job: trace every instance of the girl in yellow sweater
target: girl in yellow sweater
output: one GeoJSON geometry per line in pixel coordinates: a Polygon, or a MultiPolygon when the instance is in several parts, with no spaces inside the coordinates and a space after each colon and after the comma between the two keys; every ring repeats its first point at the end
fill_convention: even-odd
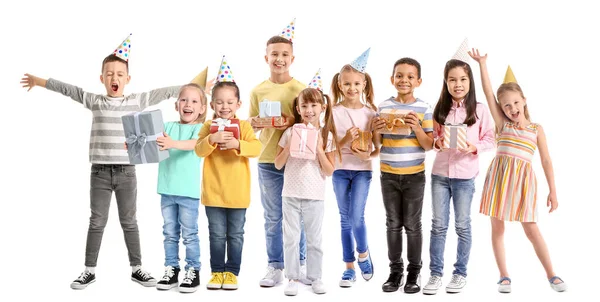
{"type": "MultiPolygon", "coordinates": [[[[228,131],[219,131],[211,133],[210,128],[214,121],[208,120],[202,128],[195,149],[197,155],[204,158],[201,201],[205,208],[209,226],[210,258],[212,277],[207,285],[207,289],[227,289],[234,290],[238,288],[237,277],[239,273],[242,253],[245,217],[246,210],[250,203],[250,185],[251,179],[249,163],[249,158],[258,157],[261,150],[261,143],[256,137],[250,124],[246,121],[239,120],[239,139],[235,138],[233,133],[228,131]]],[[[240,108],[239,89],[234,81],[224,56],[217,80],[217,84],[213,87],[211,105],[216,117],[228,122],[235,117],[236,111],[240,108]]]]}

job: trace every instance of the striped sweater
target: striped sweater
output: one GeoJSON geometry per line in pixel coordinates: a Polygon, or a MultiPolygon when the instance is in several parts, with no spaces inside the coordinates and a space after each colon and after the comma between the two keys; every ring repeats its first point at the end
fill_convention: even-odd
{"type": "Polygon", "coordinates": [[[144,110],[146,107],[158,104],[162,101],[177,96],[179,92],[180,86],[174,86],[157,89],[142,93],[136,93],[121,97],[111,97],[89,93],[76,86],[64,83],[51,78],[46,83],[46,89],[60,93],[82,104],[86,108],[92,111],[93,119],[89,145],[89,159],[92,164],[130,164],[127,152],[124,147],[125,137],[121,117],[127,114],[144,110]]]}

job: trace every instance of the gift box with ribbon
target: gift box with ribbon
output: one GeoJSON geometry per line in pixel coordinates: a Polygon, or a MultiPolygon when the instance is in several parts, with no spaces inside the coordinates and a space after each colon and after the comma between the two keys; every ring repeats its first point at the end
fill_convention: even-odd
{"type": "Polygon", "coordinates": [[[271,128],[278,127],[286,125],[286,118],[280,116],[278,117],[256,118],[255,117],[252,121],[252,126],[256,128],[271,128]]]}
{"type": "Polygon", "coordinates": [[[368,131],[363,131],[359,130],[359,137],[356,139],[352,141],[352,143],[351,148],[357,150],[364,152],[366,152],[371,151],[372,141],[372,133],[368,131]]]}
{"type": "Polygon", "coordinates": [[[313,160],[316,158],[317,150],[317,144],[319,131],[312,124],[306,125],[302,123],[298,123],[293,126],[291,132],[292,130],[290,145],[290,156],[297,158],[308,159],[313,160]]]}
{"type": "Polygon", "coordinates": [[[277,101],[273,101],[267,100],[266,99],[259,103],[259,118],[280,117],[281,115],[281,103],[277,101]]]}
{"type": "Polygon", "coordinates": [[[407,135],[411,134],[412,130],[409,125],[406,124],[404,120],[407,114],[411,112],[410,110],[394,109],[382,109],[379,114],[379,118],[385,120],[386,125],[382,131],[379,132],[382,134],[407,135]]]}
{"type": "MultiPolygon", "coordinates": [[[[240,128],[239,119],[227,119],[217,118],[212,121],[210,128],[210,134],[215,133],[219,131],[227,131],[232,133],[234,137],[235,138],[239,140],[240,134],[240,128]]],[[[223,150],[225,149],[221,148],[219,149],[223,150]]]]}
{"type": "Polygon", "coordinates": [[[169,157],[168,149],[161,151],[156,141],[157,138],[163,136],[164,126],[162,118],[162,114],[160,110],[153,110],[133,113],[125,115],[121,117],[126,141],[129,160],[131,164],[157,163],[169,157]]]}
{"type": "Polygon", "coordinates": [[[460,124],[454,125],[450,124],[446,124],[443,128],[444,128],[444,148],[457,149],[467,149],[467,124],[460,124]]]}

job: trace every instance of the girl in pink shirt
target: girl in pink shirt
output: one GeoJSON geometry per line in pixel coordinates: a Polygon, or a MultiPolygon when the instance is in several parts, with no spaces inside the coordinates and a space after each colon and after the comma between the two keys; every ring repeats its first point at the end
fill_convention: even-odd
{"type": "Polygon", "coordinates": [[[471,204],[475,189],[474,181],[479,171],[478,153],[483,151],[492,150],[495,145],[493,122],[486,106],[476,101],[475,90],[472,70],[468,63],[455,59],[450,59],[446,64],[444,71],[444,80],[442,92],[433,113],[434,127],[434,148],[437,152],[432,171],[431,181],[433,217],[430,244],[430,269],[431,277],[423,289],[423,294],[435,294],[442,284],[445,242],[449,222],[450,202],[451,197],[453,201],[455,220],[455,228],[458,236],[457,259],[454,265],[453,275],[445,290],[450,293],[459,293],[466,284],[467,268],[471,246],[471,204]],[[466,143],[460,147],[444,142],[445,126],[466,124],[466,143]]]}

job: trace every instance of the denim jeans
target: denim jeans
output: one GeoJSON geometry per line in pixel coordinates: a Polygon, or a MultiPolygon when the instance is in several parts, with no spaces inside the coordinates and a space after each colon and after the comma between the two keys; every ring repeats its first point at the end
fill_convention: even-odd
{"type": "Polygon", "coordinates": [[[407,258],[409,263],[407,267],[408,273],[415,274],[419,274],[422,266],[422,261],[421,257],[422,249],[422,225],[421,221],[423,200],[425,185],[425,176],[424,172],[403,175],[381,172],[381,183],[382,195],[386,212],[387,241],[388,247],[388,257],[390,261],[390,271],[402,273],[404,268],[402,257],[403,244],[402,237],[402,230],[405,229],[407,240],[407,258]]]}
{"type": "MultiPolygon", "coordinates": [[[[282,193],[284,181],[284,169],[279,170],[275,168],[274,164],[266,163],[258,163],[258,171],[259,183],[261,194],[261,201],[264,211],[265,224],[264,224],[266,240],[266,246],[269,266],[278,269],[284,269],[283,235],[282,226],[283,215],[282,210],[282,193]]],[[[301,237],[299,245],[300,263],[304,265],[306,257],[306,239],[303,225],[301,231],[301,237]]]]}
{"type": "Polygon", "coordinates": [[[244,229],[246,208],[239,209],[205,206],[206,213],[208,221],[209,233],[211,272],[230,272],[237,276],[240,270],[244,238],[244,229]]]}
{"type": "Polygon", "coordinates": [[[141,265],[141,253],[139,233],[136,217],[136,208],[137,186],[136,171],[134,165],[116,165],[92,164],[91,168],[90,185],[90,203],[91,215],[89,221],[89,225],[86,245],[85,266],[90,267],[96,267],[100,247],[104,230],[108,220],[109,210],[113,191],[115,194],[120,224],[122,228],[131,266],[141,265]]]}
{"type": "Polygon", "coordinates": [[[348,263],[356,260],[354,252],[354,241],[356,241],[356,250],[359,254],[368,251],[367,231],[364,218],[364,213],[372,176],[372,171],[335,170],[333,174],[332,179],[333,187],[336,197],[341,220],[341,236],[343,256],[343,261],[348,263]]]}
{"type": "Polygon", "coordinates": [[[179,244],[180,234],[183,239],[183,243],[186,249],[186,255],[185,259],[186,263],[185,270],[192,268],[199,270],[201,266],[200,259],[200,252],[198,232],[199,199],[187,197],[163,194],[161,197],[161,209],[164,222],[163,227],[165,258],[165,266],[179,267],[179,244]]]}
{"type": "Polygon", "coordinates": [[[453,274],[458,274],[467,277],[467,264],[469,259],[472,242],[471,229],[471,220],[470,216],[472,199],[475,191],[474,178],[470,179],[458,179],[432,175],[432,211],[433,215],[430,245],[430,267],[431,275],[443,276],[444,254],[446,236],[449,223],[450,201],[452,197],[455,217],[455,229],[458,236],[457,257],[453,274]]]}

